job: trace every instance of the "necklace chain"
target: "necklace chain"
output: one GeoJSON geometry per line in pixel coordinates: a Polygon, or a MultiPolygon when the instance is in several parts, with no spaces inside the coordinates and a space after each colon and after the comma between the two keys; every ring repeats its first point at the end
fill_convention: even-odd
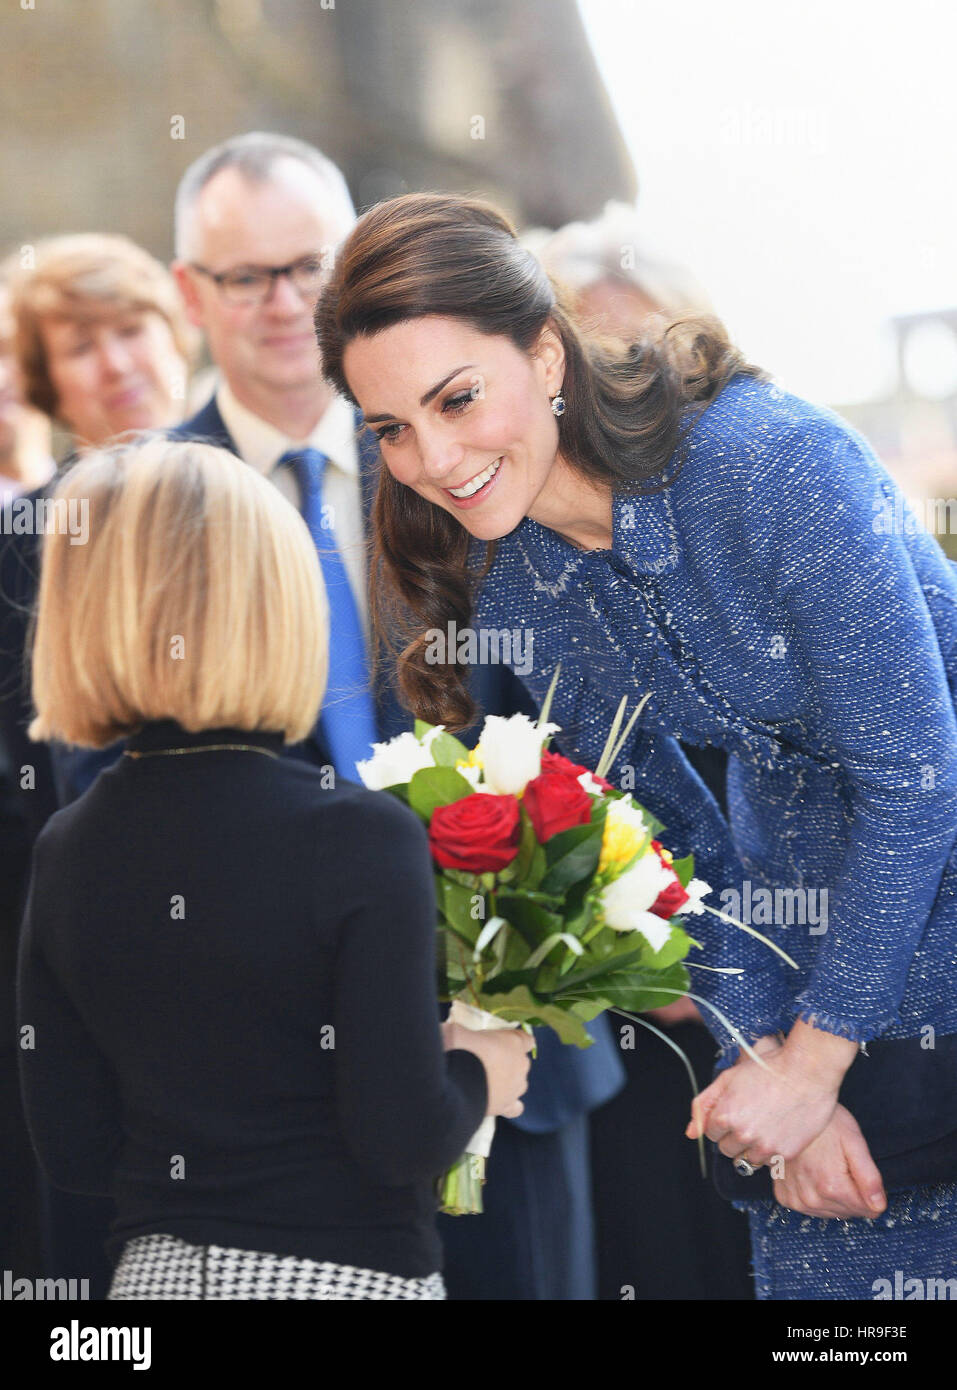
{"type": "Polygon", "coordinates": [[[224,744],[206,745],[190,748],[179,748],[152,750],[124,750],[123,756],[131,758],[139,758],[157,756],[170,756],[227,750],[236,751],[252,751],[274,758],[278,758],[279,754],[273,750],[253,745],[225,743],[224,744]]]}

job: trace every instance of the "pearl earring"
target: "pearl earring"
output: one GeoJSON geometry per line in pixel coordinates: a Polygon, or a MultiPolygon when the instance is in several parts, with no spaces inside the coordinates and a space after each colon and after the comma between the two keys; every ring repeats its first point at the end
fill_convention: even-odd
{"type": "Polygon", "coordinates": [[[551,408],[556,417],[560,417],[565,412],[566,404],[563,396],[560,392],[550,400],[551,408]]]}

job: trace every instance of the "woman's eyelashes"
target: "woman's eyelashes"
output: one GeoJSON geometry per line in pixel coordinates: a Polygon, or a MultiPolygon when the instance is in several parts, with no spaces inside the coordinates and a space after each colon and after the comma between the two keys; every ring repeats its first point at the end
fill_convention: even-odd
{"type": "MultiPolygon", "coordinates": [[[[444,414],[455,416],[464,412],[473,402],[476,398],[475,391],[471,390],[460,392],[447,399],[441,408],[444,414]]],[[[405,426],[398,424],[390,424],[375,432],[378,440],[392,443],[397,440],[398,434],[405,426]]]]}

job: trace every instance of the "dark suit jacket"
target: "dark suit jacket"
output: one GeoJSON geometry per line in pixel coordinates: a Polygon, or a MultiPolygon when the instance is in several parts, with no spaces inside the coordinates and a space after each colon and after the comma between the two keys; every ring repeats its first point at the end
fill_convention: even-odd
{"type": "MultiPolygon", "coordinates": [[[[10,503],[0,527],[0,741],[4,746],[16,803],[24,820],[30,846],[58,803],[49,746],[32,742],[25,733],[33,714],[30,690],[30,675],[26,660],[29,634],[39,572],[39,537],[31,532],[12,534],[10,503]],[[21,770],[25,767],[33,768],[33,787],[21,785],[21,770]]],[[[54,489],[55,479],[25,497],[31,505],[54,489]]]]}

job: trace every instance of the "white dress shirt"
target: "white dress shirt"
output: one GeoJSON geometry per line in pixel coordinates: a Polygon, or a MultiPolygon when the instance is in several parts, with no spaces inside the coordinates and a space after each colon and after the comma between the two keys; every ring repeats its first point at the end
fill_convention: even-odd
{"type": "Polygon", "coordinates": [[[217,406],[241,458],[273,482],[298,510],[302,510],[298,484],[294,472],[288,468],[277,468],[278,461],[286,452],[315,448],[328,457],[323,482],[322,505],[331,507],[335,536],[358,608],[368,649],[370,639],[367,594],[367,558],[363,522],[358,449],[353,409],[343,397],[335,395],[312,433],[305,439],[293,439],[251,412],[237,400],[226,383],[221,381],[216,394],[217,406]]]}

